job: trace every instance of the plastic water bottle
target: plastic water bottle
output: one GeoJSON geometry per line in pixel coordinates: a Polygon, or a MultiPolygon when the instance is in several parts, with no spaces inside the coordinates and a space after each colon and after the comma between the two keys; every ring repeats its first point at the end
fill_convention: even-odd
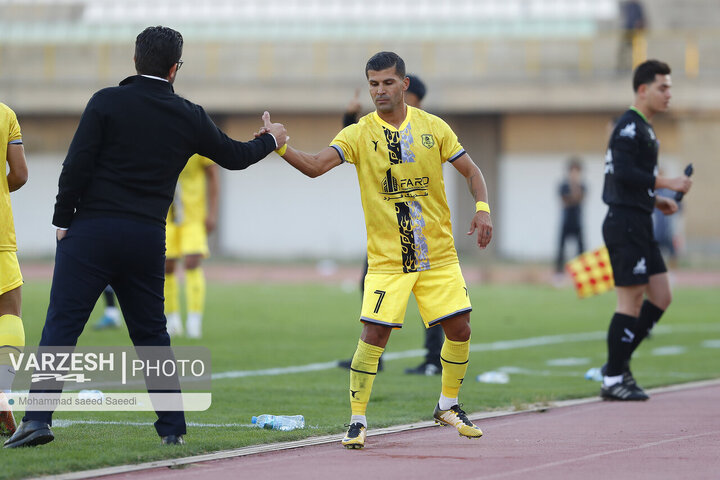
{"type": "Polygon", "coordinates": [[[305,424],[304,417],[300,415],[289,416],[264,414],[259,416],[252,416],[251,423],[259,427],[260,428],[287,431],[304,428],[305,424]]]}
{"type": "Polygon", "coordinates": [[[598,381],[598,382],[603,380],[603,376],[600,368],[590,368],[584,375],[585,379],[593,381],[598,381]]]}

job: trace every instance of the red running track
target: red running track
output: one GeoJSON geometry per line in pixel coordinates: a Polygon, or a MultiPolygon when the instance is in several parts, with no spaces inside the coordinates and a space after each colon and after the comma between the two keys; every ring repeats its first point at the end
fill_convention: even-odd
{"type": "Polygon", "coordinates": [[[485,419],[478,422],[485,434],[479,441],[462,438],[450,427],[430,427],[390,434],[373,436],[371,430],[364,450],[345,450],[340,444],[340,436],[332,443],[190,464],[180,468],[155,468],[106,477],[116,479],[189,479],[193,478],[232,479],[406,479],[519,479],[596,479],[600,480],[720,479],[720,382],[710,382],[693,388],[654,392],[649,401],[636,403],[614,402],[594,402],[485,419]]]}

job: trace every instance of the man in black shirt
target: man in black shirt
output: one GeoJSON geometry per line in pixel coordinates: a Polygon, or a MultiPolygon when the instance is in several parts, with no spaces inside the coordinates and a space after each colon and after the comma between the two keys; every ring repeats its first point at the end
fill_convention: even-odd
{"type": "Polygon", "coordinates": [[[685,193],[691,188],[691,180],[686,176],[670,178],[658,174],[657,160],[659,144],[650,122],[655,114],[667,111],[670,98],[670,66],[657,60],[648,60],[635,69],[633,81],[635,96],[633,105],[621,116],[612,132],[605,160],[605,176],[603,199],[609,207],[603,226],[603,236],[609,252],[617,294],[617,307],[608,330],[608,360],[603,369],[604,376],[601,397],[613,400],[645,400],[649,397],[636,383],[629,369],[629,362],[633,352],[657,322],[670,304],[671,294],[667,270],[653,234],[651,214],[655,206],[668,216],[679,210],[674,199],[655,195],[655,190],[663,188],[685,193]]]}
{"type": "MultiPolygon", "coordinates": [[[[163,299],[165,252],[165,221],[179,175],[189,158],[196,153],[210,158],[227,169],[245,169],[286,143],[286,130],[281,124],[264,125],[267,133],[245,143],[232,140],[219,129],[201,107],[175,94],[172,86],[180,66],[183,42],[181,34],[167,27],[148,27],[136,38],[135,65],[138,75],[123,80],[118,87],[102,89],[91,98],[82,116],[61,171],[53,219],[58,243],[49,306],[39,347],[75,346],[95,303],[106,285],[111,285],[116,292],[133,344],[139,346],[169,347],[163,299]]],[[[51,428],[52,411],[27,411],[22,423],[4,447],[35,446],[54,440],[51,428]]],[[[164,444],[184,444],[185,420],[183,411],[159,411],[155,429],[164,444]]]]}
{"type": "Polygon", "coordinates": [[[576,157],[572,157],[568,162],[567,171],[567,175],[560,185],[558,191],[562,201],[561,228],[557,255],[556,260],[556,275],[562,275],[563,269],[565,262],[565,244],[568,238],[575,237],[577,244],[577,255],[581,254],[584,250],[582,222],[582,204],[585,197],[586,187],[582,180],[582,164],[580,159],[576,157]]]}

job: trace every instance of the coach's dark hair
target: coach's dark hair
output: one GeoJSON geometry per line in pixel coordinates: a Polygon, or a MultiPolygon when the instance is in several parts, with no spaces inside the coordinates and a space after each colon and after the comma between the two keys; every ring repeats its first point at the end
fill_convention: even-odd
{"type": "Polygon", "coordinates": [[[669,65],[658,60],[648,60],[637,66],[635,70],[633,78],[633,89],[636,93],[642,84],[649,84],[654,82],[656,74],[669,75],[671,72],[669,65]]]}
{"type": "Polygon", "coordinates": [[[163,78],[167,77],[172,66],[180,60],[182,55],[183,41],[182,35],[178,32],[170,28],[161,26],[155,26],[153,27],[148,27],[137,36],[135,50],[135,66],[138,74],[151,75],[163,78]]]}
{"type": "Polygon", "coordinates": [[[405,63],[400,56],[393,52],[382,51],[384,52],[379,52],[372,56],[368,61],[365,70],[367,79],[368,75],[368,71],[372,70],[375,71],[379,71],[394,67],[398,76],[404,79],[406,75],[405,63]]]}

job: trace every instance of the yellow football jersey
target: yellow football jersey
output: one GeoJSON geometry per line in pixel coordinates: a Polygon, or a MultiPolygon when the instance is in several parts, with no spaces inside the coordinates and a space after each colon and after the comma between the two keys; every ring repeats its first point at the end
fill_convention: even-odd
{"type": "Polygon", "coordinates": [[[0,102],[0,171],[3,175],[0,175],[0,251],[17,251],[16,238],[9,191],[6,175],[7,169],[7,148],[9,144],[22,144],[22,139],[20,127],[15,114],[11,109],[4,104],[0,102]]]}
{"type": "Polygon", "coordinates": [[[205,168],[213,164],[212,160],[195,153],[188,161],[185,167],[180,174],[176,188],[174,199],[169,211],[167,221],[177,224],[181,224],[195,222],[204,222],[207,214],[207,183],[206,179],[205,168]]]}
{"type": "Polygon", "coordinates": [[[408,106],[406,118],[398,129],[382,120],[376,112],[364,116],[358,122],[343,129],[331,143],[344,161],[356,166],[366,224],[369,271],[376,273],[403,273],[421,271],[458,262],[453,237],[444,183],[442,165],[446,161],[454,161],[465,153],[454,132],[442,119],[421,110],[408,106]]]}

